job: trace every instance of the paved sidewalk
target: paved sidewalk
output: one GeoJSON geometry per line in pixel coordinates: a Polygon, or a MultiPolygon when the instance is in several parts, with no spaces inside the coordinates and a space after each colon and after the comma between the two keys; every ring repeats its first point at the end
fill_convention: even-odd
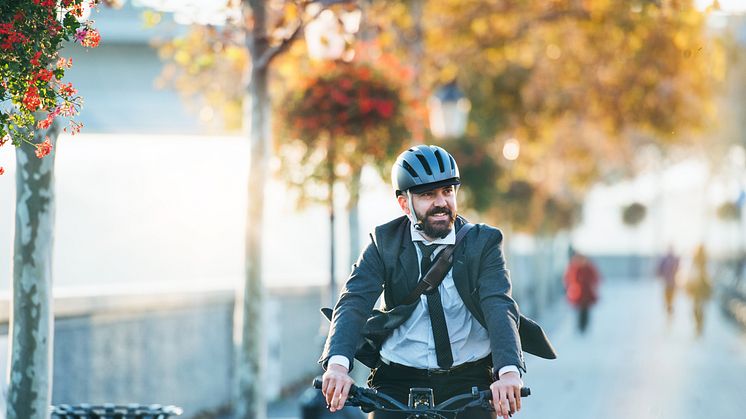
{"type": "Polygon", "coordinates": [[[697,418],[739,419],[746,416],[746,337],[734,324],[722,315],[714,298],[708,306],[704,336],[695,339],[690,303],[682,293],[677,296],[675,317],[669,325],[664,315],[661,285],[652,280],[608,282],[602,289],[601,301],[591,314],[591,328],[588,334],[581,335],[576,332],[573,316],[569,316],[551,336],[560,356],[555,362],[530,358],[525,382],[533,391],[533,396],[525,400],[519,419],[569,418],[576,419],[669,418],[682,419],[697,418]]]}

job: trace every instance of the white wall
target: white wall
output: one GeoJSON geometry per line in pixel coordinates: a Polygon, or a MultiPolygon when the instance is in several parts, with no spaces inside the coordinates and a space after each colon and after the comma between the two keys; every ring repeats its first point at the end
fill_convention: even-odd
{"type": "MultiPolygon", "coordinates": [[[[55,235],[54,278],[56,287],[91,286],[163,282],[185,287],[192,283],[210,282],[218,286],[235,283],[243,277],[243,248],[248,176],[248,144],[244,139],[235,137],[104,135],[82,135],[60,138],[57,152],[56,171],[57,214],[55,235]]],[[[270,180],[266,193],[265,258],[266,281],[269,286],[320,284],[328,282],[328,214],[324,206],[312,206],[302,213],[297,212],[282,183],[270,180]]],[[[11,275],[14,192],[14,170],[12,148],[3,148],[0,159],[6,165],[6,174],[0,177],[0,290],[9,288],[11,275]]],[[[399,211],[388,187],[367,173],[361,211],[362,233],[396,215],[399,211]]],[[[341,281],[348,274],[346,220],[343,201],[338,199],[338,276],[341,281]]]]}

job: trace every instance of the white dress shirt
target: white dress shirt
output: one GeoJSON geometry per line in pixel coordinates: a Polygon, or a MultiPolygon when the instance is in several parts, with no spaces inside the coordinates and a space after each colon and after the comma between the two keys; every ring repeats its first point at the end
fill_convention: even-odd
{"type": "MultiPolygon", "coordinates": [[[[384,341],[380,353],[383,362],[387,364],[391,362],[420,369],[438,369],[437,360],[426,295],[421,295],[419,303],[409,318],[393,332],[389,338],[384,341]]],[[[451,268],[439,286],[440,293],[451,343],[454,367],[464,363],[480,360],[490,355],[491,351],[489,338],[486,330],[473,316],[463,303],[454,283],[451,268]]],[[[410,224],[412,242],[422,241],[427,246],[437,246],[443,244],[455,244],[455,228],[445,237],[429,242],[410,224]]],[[[329,363],[342,365],[349,369],[349,361],[345,356],[335,355],[330,358],[329,363]]],[[[508,372],[519,372],[518,367],[512,365],[502,367],[499,372],[500,376],[508,372]]],[[[419,246],[415,245],[419,266],[422,256],[419,246]]],[[[440,252],[436,250],[432,256],[433,258],[440,252]]]]}

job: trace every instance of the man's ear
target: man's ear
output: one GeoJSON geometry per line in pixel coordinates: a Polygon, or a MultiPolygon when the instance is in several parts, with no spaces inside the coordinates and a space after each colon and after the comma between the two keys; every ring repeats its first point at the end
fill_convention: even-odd
{"type": "Polygon", "coordinates": [[[410,209],[408,203],[407,197],[404,195],[399,195],[397,198],[399,204],[402,210],[406,215],[410,215],[410,209]]]}

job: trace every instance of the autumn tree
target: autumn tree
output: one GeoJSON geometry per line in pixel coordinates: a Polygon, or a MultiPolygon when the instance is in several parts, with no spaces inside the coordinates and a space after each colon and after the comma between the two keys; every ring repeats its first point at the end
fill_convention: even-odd
{"type": "MultiPolygon", "coordinates": [[[[471,121],[467,134],[469,145],[457,142],[446,145],[451,149],[480,147],[478,153],[500,162],[490,183],[500,188],[490,212],[504,220],[509,214],[499,210],[514,182],[526,182],[532,191],[518,196],[543,202],[516,202],[530,213],[525,229],[536,232],[545,223],[548,207],[577,207],[589,185],[598,180],[634,174],[636,149],[642,144],[655,143],[664,145],[686,142],[688,133],[706,128],[714,115],[711,83],[722,77],[722,53],[705,33],[705,15],[696,10],[692,1],[653,1],[613,2],[564,0],[544,2],[501,1],[497,2],[444,0],[436,2],[375,2],[369,14],[388,43],[385,49],[403,56],[411,55],[402,39],[418,39],[418,31],[424,31],[424,51],[420,75],[424,96],[441,84],[456,80],[472,102],[471,121]],[[501,157],[502,144],[511,137],[520,141],[521,156],[511,164],[501,157]],[[413,8],[424,6],[417,22],[413,8]]],[[[470,179],[464,179],[464,191],[468,193],[470,179]]],[[[484,183],[486,178],[475,177],[474,181],[484,183]]]]}

